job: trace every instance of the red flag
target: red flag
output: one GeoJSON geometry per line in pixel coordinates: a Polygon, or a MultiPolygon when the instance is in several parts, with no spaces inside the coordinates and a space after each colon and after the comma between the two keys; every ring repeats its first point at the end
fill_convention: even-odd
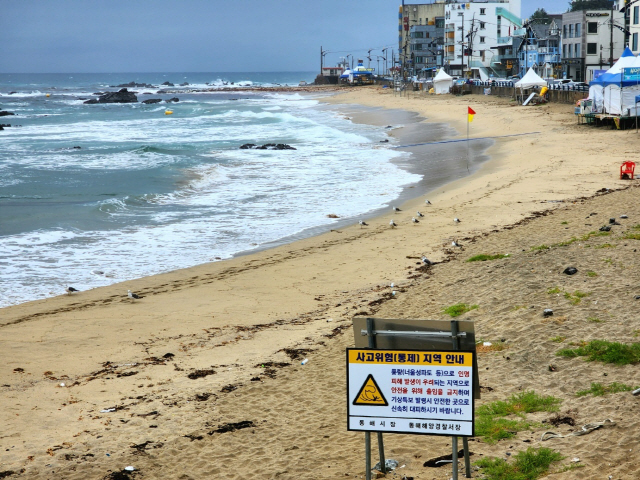
{"type": "Polygon", "coordinates": [[[468,114],[473,115],[477,114],[476,113],[471,107],[468,107],[468,114]]]}
{"type": "Polygon", "coordinates": [[[473,118],[476,113],[471,107],[468,107],[468,121],[470,124],[473,120],[473,118]]]}

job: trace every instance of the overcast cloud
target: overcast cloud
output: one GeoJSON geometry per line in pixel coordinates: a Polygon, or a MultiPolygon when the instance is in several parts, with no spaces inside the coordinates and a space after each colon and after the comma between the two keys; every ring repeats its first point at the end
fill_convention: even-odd
{"type": "MultiPolygon", "coordinates": [[[[373,49],[373,63],[384,47],[397,47],[398,8],[402,1],[386,0],[182,0],[106,0],[0,0],[0,73],[61,72],[154,72],[175,71],[186,72],[319,71],[321,45],[327,52],[325,64],[333,65],[347,53],[364,58],[368,49],[373,49]]],[[[522,0],[522,14],[526,17],[541,6],[550,12],[566,11],[568,3],[549,0],[522,0]]]]}

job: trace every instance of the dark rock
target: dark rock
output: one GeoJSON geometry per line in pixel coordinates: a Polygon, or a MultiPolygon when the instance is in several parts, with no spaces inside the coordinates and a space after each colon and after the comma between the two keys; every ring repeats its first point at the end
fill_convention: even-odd
{"type": "Polygon", "coordinates": [[[620,216],[621,219],[628,219],[628,216],[623,214],[623,215],[620,216]]]}
{"type": "Polygon", "coordinates": [[[100,102],[96,99],[89,99],[91,100],[84,101],[83,104],[96,104],[100,102]]]}
{"type": "Polygon", "coordinates": [[[0,124],[0,127],[11,127],[11,124],[0,124]]]}
{"type": "Polygon", "coordinates": [[[166,81],[161,84],[161,85],[173,87],[175,86],[174,84],[168,81],[166,81]]]}
{"type": "Polygon", "coordinates": [[[153,85],[152,85],[145,83],[137,83],[132,81],[126,84],[123,84],[115,86],[115,88],[124,88],[122,87],[129,88],[135,87],[138,88],[153,88],[153,85]]]}
{"type": "Polygon", "coordinates": [[[8,116],[15,115],[15,113],[6,111],[0,111],[0,117],[3,116],[8,116]]]}
{"type": "Polygon", "coordinates": [[[175,102],[179,102],[179,101],[178,97],[175,97],[171,98],[166,100],[165,99],[166,103],[175,102]]]}
{"type": "Polygon", "coordinates": [[[244,144],[238,148],[243,149],[256,149],[257,147],[257,145],[253,144],[244,144]]]}
{"type": "Polygon", "coordinates": [[[621,225],[621,224],[617,222],[615,218],[610,218],[609,220],[609,224],[612,225],[621,225]]]}
{"type": "Polygon", "coordinates": [[[187,86],[190,84],[187,82],[183,82],[185,83],[180,84],[180,86],[187,86]]]}
{"type": "Polygon", "coordinates": [[[4,130],[4,127],[0,126],[0,131],[4,130]]]}
{"type": "Polygon", "coordinates": [[[569,275],[573,275],[578,272],[577,268],[573,267],[568,267],[562,272],[565,274],[569,275]]]}
{"type": "Polygon", "coordinates": [[[17,91],[12,91],[8,93],[8,95],[12,95],[17,93],[17,91]]]}
{"type": "Polygon", "coordinates": [[[96,96],[100,96],[106,94],[104,93],[109,93],[107,92],[96,92],[91,95],[96,96]]]}
{"type": "Polygon", "coordinates": [[[607,225],[600,227],[599,231],[607,232],[611,231],[611,226],[607,225]]]}
{"type": "Polygon", "coordinates": [[[634,298],[634,299],[639,300],[640,300],[640,295],[636,295],[634,298]]]}
{"type": "Polygon", "coordinates": [[[144,104],[154,104],[159,103],[163,100],[161,99],[148,99],[141,102],[144,104]]]}
{"type": "Polygon", "coordinates": [[[127,88],[123,88],[117,92],[108,92],[98,98],[98,103],[134,103],[138,102],[136,95],[132,92],[128,92],[127,88]]]}
{"type": "Polygon", "coordinates": [[[543,313],[543,317],[546,317],[553,316],[553,310],[551,309],[544,309],[543,313]]]}

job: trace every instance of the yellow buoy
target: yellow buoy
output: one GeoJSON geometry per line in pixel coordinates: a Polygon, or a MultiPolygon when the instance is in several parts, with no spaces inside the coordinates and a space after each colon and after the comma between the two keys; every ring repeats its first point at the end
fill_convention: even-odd
{"type": "Polygon", "coordinates": [[[173,114],[173,111],[171,110],[165,110],[165,115],[169,115],[173,114]]]}
{"type": "Polygon", "coordinates": [[[50,97],[50,94],[48,93],[47,92],[46,97],[50,97]]]}

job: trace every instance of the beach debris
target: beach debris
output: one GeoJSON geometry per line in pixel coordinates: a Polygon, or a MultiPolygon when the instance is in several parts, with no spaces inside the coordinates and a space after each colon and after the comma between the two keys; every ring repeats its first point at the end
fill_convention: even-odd
{"type": "Polygon", "coordinates": [[[395,287],[395,283],[392,282],[390,285],[390,288],[394,288],[395,287]]]}
{"type": "Polygon", "coordinates": [[[393,209],[394,211],[398,212],[403,211],[397,207],[394,206],[393,209]]]}
{"type": "Polygon", "coordinates": [[[129,471],[134,471],[135,469],[136,468],[132,466],[128,466],[124,468],[124,470],[129,471]]]}
{"type": "Polygon", "coordinates": [[[301,365],[304,365],[308,363],[308,358],[306,358],[301,361],[301,365]]]}
{"type": "Polygon", "coordinates": [[[632,395],[636,396],[639,395],[640,395],[640,388],[637,389],[633,391],[632,390],[632,395]]]}
{"type": "Polygon", "coordinates": [[[102,413],[108,413],[116,411],[116,408],[105,408],[107,409],[103,409],[99,412],[102,413]]]}
{"type": "Polygon", "coordinates": [[[624,219],[628,219],[628,216],[624,214],[619,216],[621,217],[619,218],[624,219]]]}
{"type": "Polygon", "coordinates": [[[562,435],[557,433],[548,431],[543,433],[541,437],[541,441],[544,441],[555,438],[563,438],[573,436],[579,436],[588,434],[602,427],[610,426],[614,426],[617,424],[610,419],[606,419],[601,422],[595,422],[586,424],[581,427],[581,429],[570,433],[566,435],[562,435]]]}
{"type": "Polygon", "coordinates": [[[392,227],[390,228],[394,228],[397,227],[397,223],[396,225],[395,223],[392,219],[389,223],[389,225],[392,227]]]}
{"type": "MultiPolygon", "coordinates": [[[[385,469],[388,471],[398,468],[399,462],[395,460],[391,459],[387,459],[385,462],[385,469]]],[[[373,468],[373,470],[381,470],[381,462],[378,462],[373,468]]]]}
{"type": "Polygon", "coordinates": [[[554,313],[552,309],[548,308],[543,310],[543,317],[546,317],[553,316],[554,313]]]}
{"type": "Polygon", "coordinates": [[[580,458],[576,457],[575,457],[571,460],[573,463],[577,463],[580,462],[580,458]]]}
{"type": "Polygon", "coordinates": [[[431,205],[431,203],[427,198],[425,201],[425,204],[430,205],[431,205]]]}
{"type": "Polygon", "coordinates": [[[609,220],[609,224],[612,225],[621,225],[621,224],[617,222],[615,218],[610,218],[609,220]]]}
{"type": "Polygon", "coordinates": [[[104,275],[105,273],[104,271],[98,270],[91,270],[90,273],[94,275],[104,275]]]}
{"type": "Polygon", "coordinates": [[[601,227],[600,226],[599,231],[609,232],[611,230],[611,226],[607,225],[601,227]]]}
{"type": "Polygon", "coordinates": [[[451,244],[452,247],[461,247],[461,245],[455,240],[453,240],[451,244]]]}
{"type": "Polygon", "coordinates": [[[135,300],[145,298],[140,296],[135,293],[134,293],[130,290],[128,290],[128,296],[131,300],[135,300]]]}
{"type": "Polygon", "coordinates": [[[198,369],[186,375],[188,378],[193,380],[205,377],[209,375],[212,375],[217,373],[215,370],[211,369],[198,369]]]}
{"type": "Polygon", "coordinates": [[[333,319],[331,318],[327,318],[329,319],[326,319],[327,324],[328,323],[333,322],[333,319]]]}
{"type": "Polygon", "coordinates": [[[412,222],[415,223],[419,223],[419,219],[418,221],[415,217],[412,217],[412,222]]]}
{"type": "Polygon", "coordinates": [[[487,346],[487,347],[492,345],[492,343],[490,342],[483,342],[483,346],[487,346]]]}
{"type": "Polygon", "coordinates": [[[326,214],[327,218],[336,218],[334,219],[341,218],[336,214],[330,213],[332,214],[326,214]]]}
{"type": "Polygon", "coordinates": [[[65,387],[66,386],[64,382],[63,382],[58,385],[61,387],[65,387]]]}
{"type": "Polygon", "coordinates": [[[362,228],[364,226],[368,226],[368,224],[362,220],[361,221],[360,219],[359,224],[361,227],[362,228]]]}
{"type": "Polygon", "coordinates": [[[554,372],[557,371],[557,367],[555,365],[551,364],[549,364],[548,369],[550,372],[554,372]]]}
{"type": "Polygon", "coordinates": [[[417,211],[416,214],[417,217],[424,217],[424,215],[419,211],[417,211]]]}
{"type": "Polygon", "coordinates": [[[241,422],[229,423],[225,424],[212,431],[208,432],[208,435],[212,435],[216,433],[224,433],[231,432],[242,429],[255,427],[254,421],[239,421],[241,422]]]}
{"type": "Polygon", "coordinates": [[[71,286],[68,286],[66,289],[67,294],[70,295],[75,292],[79,292],[80,291],[71,286]]]}
{"type": "Polygon", "coordinates": [[[391,292],[393,296],[395,296],[397,292],[395,290],[391,292]]]}
{"type": "Polygon", "coordinates": [[[573,275],[578,272],[577,268],[573,267],[567,267],[563,272],[564,274],[569,275],[573,275]]]}
{"type": "MultiPolygon", "coordinates": [[[[434,468],[441,467],[452,463],[452,455],[450,452],[449,454],[433,458],[427,461],[423,465],[423,467],[427,467],[434,468]]],[[[464,458],[464,450],[461,448],[458,452],[458,458],[464,458]]],[[[475,454],[469,450],[469,457],[475,454]]]]}
{"type": "Polygon", "coordinates": [[[637,295],[633,298],[636,300],[640,300],[640,295],[637,295]]]}
{"type": "Polygon", "coordinates": [[[427,257],[423,255],[421,259],[422,263],[426,265],[431,265],[432,263],[427,257]]]}
{"type": "Polygon", "coordinates": [[[456,217],[453,219],[454,223],[460,223],[460,222],[459,218],[456,217]]]}

